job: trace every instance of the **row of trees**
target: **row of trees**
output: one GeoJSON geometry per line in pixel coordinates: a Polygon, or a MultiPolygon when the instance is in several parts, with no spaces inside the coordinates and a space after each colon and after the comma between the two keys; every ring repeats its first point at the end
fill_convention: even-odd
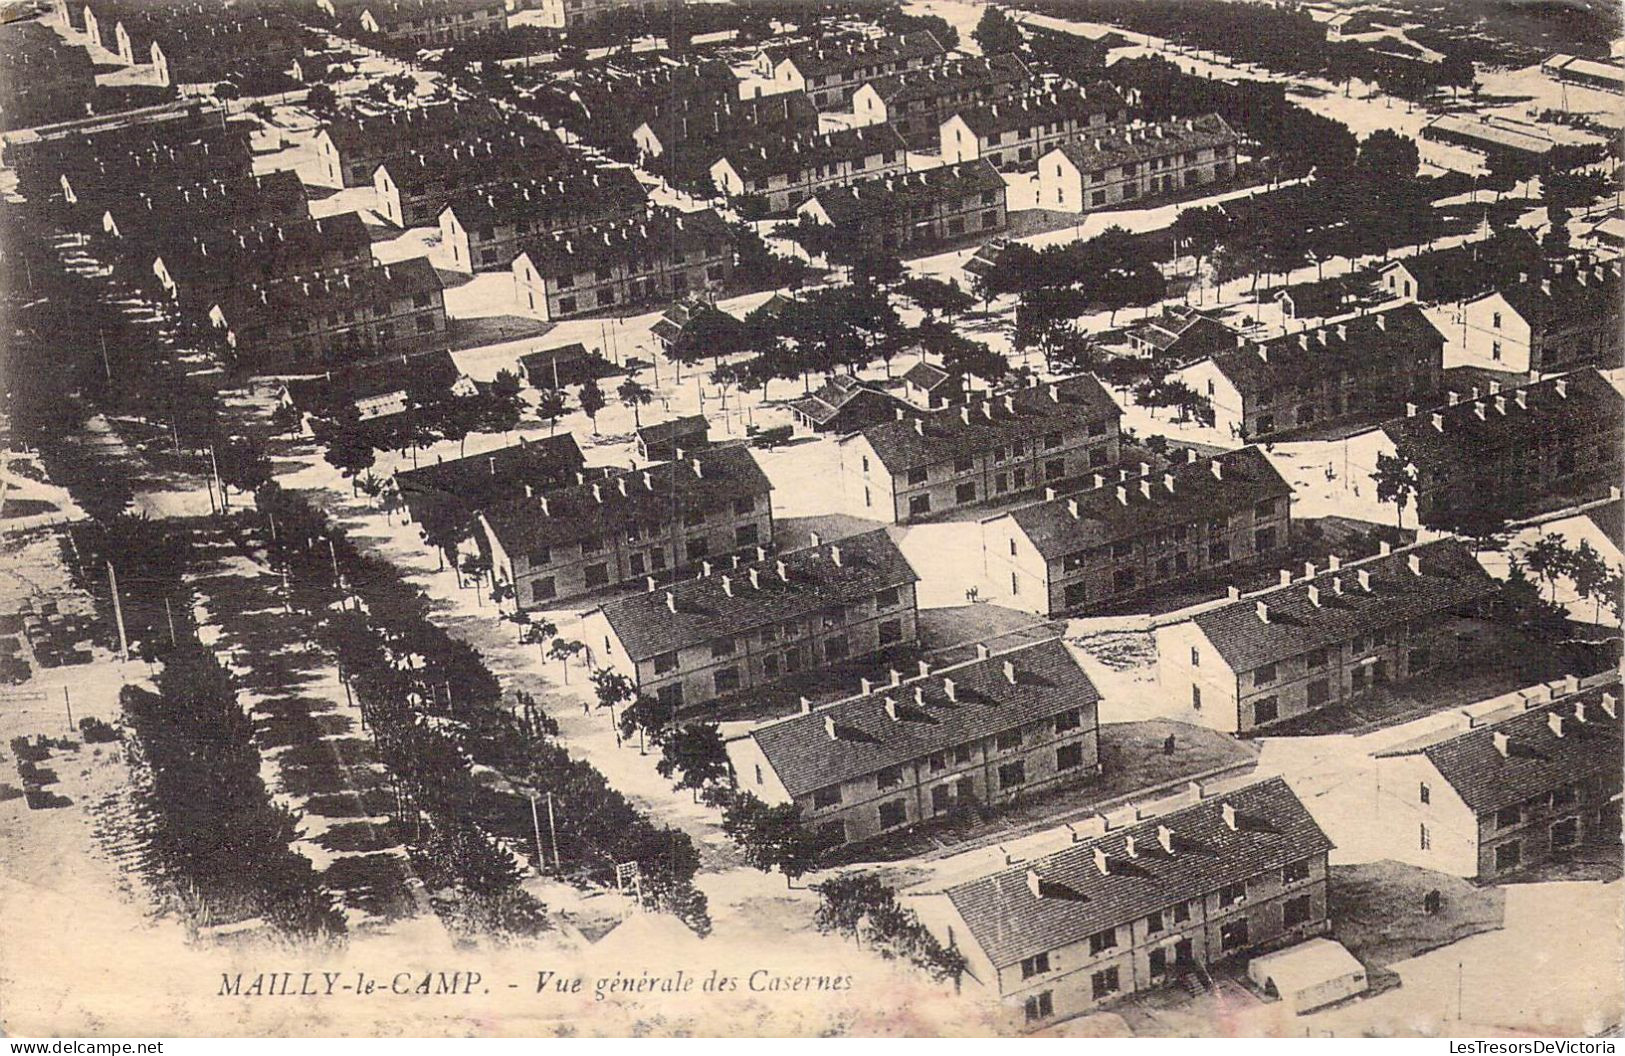
{"type": "MultiPolygon", "coordinates": [[[[442,876],[456,895],[444,904],[476,908],[472,921],[501,932],[521,933],[544,919],[539,908],[517,895],[516,849],[544,865],[557,838],[556,868],[581,883],[612,883],[618,863],[638,862],[645,896],[658,908],[673,912],[702,933],[710,927],[703,896],[691,884],[699,859],[686,833],[651,823],[589,764],[573,758],[555,739],[558,727],[522,700],[509,707],[479,652],[429,621],[426,598],[385,561],[365,555],[307,504],[272,485],[258,495],[260,509],[275,519],[294,589],[310,592],[304,603],[314,612],[328,611],[320,637],[338,658],[395,782],[400,823],[426,876],[442,876]],[[539,833],[533,803],[552,798],[554,831],[539,833]],[[503,774],[508,786],[494,789],[470,776],[476,764],[503,774]],[[454,852],[462,856],[448,873],[433,871],[454,852]]],[[[548,656],[567,661],[583,652],[578,643],[565,642],[550,625],[537,624],[524,632],[528,641],[548,644],[548,656]]]]}

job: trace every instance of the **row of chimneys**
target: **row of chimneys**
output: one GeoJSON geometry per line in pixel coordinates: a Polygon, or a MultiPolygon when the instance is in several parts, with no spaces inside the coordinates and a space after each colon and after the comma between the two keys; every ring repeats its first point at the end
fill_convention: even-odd
{"type": "MultiPolygon", "coordinates": [[[[1306,562],[1304,578],[1300,581],[1308,583],[1307,598],[1312,606],[1319,609],[1323,604],[1319,586],[1311,581],[1321,573],[1312,562],[1306,562]]],[[[1365,567],[1355,569],[1360,589],[1369,594],[1374,592],[1370,571],[1365,567]]],[[[1271,623],[1271,612],[1269,604],[1262,599],[1255,602],[1255,612],[1259,621],[1266,624],[1271,623]]],[[[1406,566],[1412,575],[1420,577],[1423,573],[1419,555],[1415,552],[1406,555],[1406,566]]],[[[1291,570],[1281,569],[1277,589],[1288,587],[1295,583],[1291,570]]],[[[1333,595],[1342,596],[1345,592],[1343,576],[1333,576],[1330,582],[1333,595]]],[[[1336,572],[1342,569],[1341,559],[1334,554],[1329,557],[1326,572],[1336,572]]],[[[1377,558],[1389,557],[1393,552],[1390,544],[1382,542],[1377,558]]],[[[1230,600],[1239,600],[1240,594],[1236,587],[1230,587],[1229,593],[1230,600]]]]}
{"type": "MultiPolygon", "coordinates": [[[[888,682],[879,687],[868,677],[861,679],[861,689],[858,695],[824,705],[820,710],[824,710],[872,695],[877,688],[899,689],[906,685],[912,685],[912,704],[919,709],[929,705],[925,695],[925,681],[932,677],[932,665],[922,659],[918,664],[918,674],[905,680],[898,669],[890,668],[888,682]]],[[[944,669],[941,679],[943,693],[949,702],[956,703],[960,700],[958,682],[945,673],[990,659],[992,651],[984,644],[978,642],[976,659],[944,669]]],[[[906,720],[895,695],[887,694],[883,699],[883,709],[890,721],[901,722],[906,720]]],[[[1009,685],[1019,685],[1019,675],[1013,661],[1005,658],[1001,663],[1002,676],[1009,685]]],[[[833,741],[839,739],[839,732],[833,716],[825,715],[824,722],[826,736],[833,741]]],[[[807,697],[800,697],[801,714],[810,714],[815,708],[807,697]]]]}
{"type": "MultiPolygon", "coordinates": [[[[1494,396],[1488,404],[1479,398],[1478,387],[1472,389],[1472,409],[1475,416],[1482,421],[1487,420],[1487,407],[1492,406],[1499,415],[1504,416],[1508,413],[1506,396],[1498,392],[1498,384],[1492,381],[1490,391],[1494,396]]],[[[1530,411],[1527,396],[1529,388],[1521,387],[1513,391],[1513,401],[1521,410],[1530,411]]],[[[1560,399],[1568,399],[1568,383],[1566,377],[1551,380],[1552,389],[1560,399]]],[[[1437,432],[1444,433],[1446,423],[1443,413],[1435,412],[1430,414],[1430,423],[1437,432]]],[[[1447,394],[1447,407],[1455,407],[1461,403],[1461,396],[1453,391],[1447,394]]],[[[1415,417],[1419,411],[1414,403],[1406,403],[1406,417],[1415,417]]]]}
{"type": "MultiPolygon", "coordinates": [[[[1163,854],[1172,857],[1178,853],[1178,840],[1176,834],[1167,824],[1158,823],[1155,829],[1155,842],[1163,854]]],[[[1111,858],[1101,846],[1092,847],[1091,859],[1096,871],[1105,878],[1112,875],[1111,858]]],[[[1046,897],[1044,881],[1035,868],[1028,868],[1025,879],[1028,889],[1034,898],[1041,900],[1046,897]]],[[[1226,799],[1220,802],[1220,820],[1230,831],[1238,831],[1238,816],[1232,804],[1226,799]]],[[[1139,838],[1134,832],[1124,834],[1122,856],[1132,860],[1138,858],[1142,852],[1139,838]]],[[[1103,813],[1095,816],[1095,829],[1101,834],[1111,831],[1112,825],[1103,813]]],[[[1074,829],[1073,839],[1075,843],[1084,837],[1074,829]]],[[[1198,798],[1202,795],[1200,786],[1193,782],[1198,798]]]]}
{"type": "MultiPolygon", "coordinates": [[[[1560,739],[1566,736],[1567,718],[1555,708],[1547,713],[1547,727],[1554,736],[1560,739]]],[[[1617,721],[1619,717],[1618,699],[1612,693],[1603,693],[1597,703],[1610,720],[1617,721]]],[[[1493,747],[1503,757],[1509,756],[1513,742],[1506,732],[1494,729],[1491,733],[1493,747]]],[[[1583,727],[1593,721],[1585,700],[1574,702],[1572,720],[1583,727]]]]}
{"type": "MultiPolygon", "coordinates": [[[[1138,491],[1149,501],[1153,495],[1153,484],[1150,479],[1151,467],[1142,461],[1139,466],[1138,491]]],[[[1224,480],[1221,456],[1214,456],[1209,462],[1209,470],[1215,480],[1224,480]]],[[[1131,493],[1124,483],[1116,486],[1116,496],[1120,504],[1128,506],[1131,493]]],[[[1164,472],[1161,481],[1164,490],[1169,494],[1175,493],[1175,479],[1172,473],[1164,472]]],[[[1075,498],[1068,498],[1067,503],[1068,511],[1073,520],[1078,520],[1080,516],[1079,504],[1075,498]]],[[[1093,491],[1105,487],[1106,479],[1102,473],[1093,473],[1093,491]]],[[[1044,490],[1044,502],[1055,501],[1058,496],[1056,488],[1046,486],[1044,490]]],[[[1194,449],[1187,449],[1187,464],[1193,464],[1198,460],[1194,449]]],[[[1120,479],[1126,482],[1132,479],[1128,470],[1122,468],[1119,472],[1120,479]]]]}

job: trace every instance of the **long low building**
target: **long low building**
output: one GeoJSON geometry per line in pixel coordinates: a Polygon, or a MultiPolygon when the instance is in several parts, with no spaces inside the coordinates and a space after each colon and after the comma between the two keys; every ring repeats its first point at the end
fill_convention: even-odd
{"type": "Polygon", "coordinates": [[[1045,498],[981,522],[985,589],[988,600],[1048,617],[1076,614],[1109,605],[1119,605],[1152,591],[1166,591],[1178,583],[1269,560],[1290,546],[1292,488],[1255,446],[1183,463],[1164,473],[1123,480],[1096,475],[1096,487],[1061,496],[1049,488],[1045,498]]]}
{"type": "Polygon", "coordinates": [[[1238,137],[1221,116],[1212,113],[1198,118],[1168,121],[1152,125],[1111,128],[1070,140],[1042,156],[1038,165],[1040,207],[1078,213],[1171,194],[1198,186],[1225,181],[1235,174],[1238,137]]]}
{"type": "Polygon", "coordinates": [[[1063,144],[1085,136],[1098,135],[1108,127],[1128,121],[1128,105],[1116,87],[1103,83],[1065,91],[1049,89],[957,107],[940,125],[938,150],[946,164],[985,159],[1000,171],[1034,169],[1040,158],[1063,144]]]}
{"type": "Polygon", "coordinates": [[[843,186],[859,179],[903,173],[907,168],[907,146],[891,126],[871,126],[785,139],[753,140],[732,145],[710,168],[711,179],[718,191],[753,211],[765,214],[785,214],[822,189],[843,186]]]}
{"type": "Polygon", "coordinates": [[[491,560],[495,581],[512,585],[519,608],[555,608],[559,602],[631,582],[643,587],[648,576],[664,576],[771,544],[774,530],[770,504],[771,485],[748,449],[736,446],[706,449],[685,460],[669,462],[487,507],[477,518],[478,541],[491,560]]]}
{"type": "Polygon", "coordinates": [[[586,315],[602,311],[620,311],[623,306],[672,301],[725,286],[732,277],[734,262],[733,237],[724,221],[713,209],[684,213],[657,209],[643,217],[590,226],[573,235],[552,234],[532,237],[522,243],[512,265],[518,303],[523,309],[549,321],[586,315]]]}
{"type": "Polygon", "coordinates": [[[477,272],[509,269],[528,238],[580,233],[597,224],[626,220],[642,215],[646,209],[646,193],[630,168],[608,167],[567,175],[529,178],[462,190],[450,196],[438,219],[442,244],[451,249],[453,266],[458,270],[477,272]]]}
{"type": "Polygon", "coordinates": [[[1166,694],[1185,702],[1189,720],[1231,733],[1261,732],[1278,723],[1348,702],[1384,685],[1402,683],[1463,655],[1457,619],[1471,619],[1500,590],[1466,547],[1451,538],[1394,550],[1384,543],[1377,555],[1345,563],[1333,556],[1324,569],[1308,563],[1300,576],[1283,569],[1279,586],[1195,608],[1187,617],[1156,628],[1159,683],[1166,694]]]}
{"type": "Polygon", "coordinates": [[[859,694],[757,727],[726,744],[738,787],[771,804],[795,804],[803,825],[818,836],[825,850],[982,805],[999,805],[1099,775],[1099,693],[1062,641],[1053,640],[998,653],[979,646],[976,658],[937,669],[924,662],[906,678],[898,670],[881,686],[866,683],[859,694]]]}
{"type": "Polygon", "coordinates": [[[232,286],[250,283],[268,283],[302,276],[331,278],[348,274],[356,277],[373,266],[370,236],[358,212],[349,212],[295,222],[260,225],[202,234],[184,233],[158,248],[150,259],[151,273],[185,312],[208,311],[232,286]]]}
{"type": "Polygon", "coordinates": [[[774,555],[757,548],[752,562],[704,562],[702,575],[662,587],[651,577],[644,592],[611,601],[583,622],[584,640],[600,667],[622,669],[642,693],[673,709],[693,707],[771,685],[801,672],[841,665],[913,644],[917,639],[916,573],[882,529],[825,544],[815,536],[813,546],[774,555]]]}
{"type": "Polygon", "coordinates": [[[1003,178],[986,162],[977,161],[898,175],[874,178],[822,190],[797,207],[798,216],[835,227],[847,242],[873,252],[914,253],[935,249],[969,237],[988,237],[1007,228],[1007,190],[1003,178]]]}
{"type": "Polygon", "coordinates": [[[907,523],[961,507],[972,506],[1116,464],[1121,410],[1094,376],[1082,375],[1042,386],[1036,385],[1000,396],[881,423],[839,440],[843,506],[846,513],[892,523],[907,523]]]}
{"type": "Polygon", "coordinates": [[[1015,1010],[1034,1028],[1081,1015],[1119,997],[1203,974],[1209,965],[1296,943],[1328,932],[1328,856],[1333,845],[1282,778],[1272,780],[1185,799],[1134,823],[1118,827],[1101,818],[1093,835],[1059,852],[959,882],[930,884],[905,894],[904,901],[939,940],[966,958],[966,981],[1015,1010]]]}
{"type": "Polygon", "coordinates": [[[1621,684],[1618,672],[1583,681],[1573,677],[1525,691],[1501,714],[1464,717],[1463,724],[1377,753],[1377,818],[1393,859],[1443,872],[1487,882],[1567,855],[1587,844],[1617,846],[1621,837],[1622,727],[1620,715],[1621,684]]]}
{"type": "Polygon", "coordinates": [[[412,520],[426,527],[435,522],[446,524],[471,523],[474,511],[530,495],[581,482],[586,463],[572,433],[530,441],[521,438],[519,443],[487,452],[395,472],[395,484],[412,520]]]}

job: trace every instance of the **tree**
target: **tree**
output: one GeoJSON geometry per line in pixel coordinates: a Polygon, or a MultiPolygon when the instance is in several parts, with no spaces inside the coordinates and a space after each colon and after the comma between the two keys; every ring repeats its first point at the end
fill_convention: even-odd
{"type": "Polygon", "coordinates": [[[1388,129],[1376,129],[1360,143],[1353,172],[1375,189],[1387,189],[1415,179],[1419,165],[1419,152],[1415,140],[1388,129]]]}
{"type": "Polygon", "coordinates": [[[1586,540],[1581,540],[1577,548],[1570,553],[1568,572],[1577,593],[1582,598],[1589,598],[1594,601],[1594,622],[1600,623],[1600,610],[1603,603],[1611,598],[1610,588],[1613,571],[1599,552],[1586,540]]]}
{"type": "Polygon", "coordinates": [[[247,438],[234,438],[217,445],[215,449],[216,464],[221,482],[225,487],[234,487],[244,492],[253,492],[273,478],[273,466],[258,444],[247,438]]]}
{"type": "Polygon", "coordinates": [[[507,368],[498,371],[489,388],[481,397],[475,418],[478,428],[482,431],[507,433],[518,427],[523,406],[522,385],[517,374],[507,368]]]}
{"type": "Polygon", "coordinates": [[[1017,52],[1024,48],[1025,41],[1020,28],[1005,12],[996,7],[988,6],[971,35],[986,57],[1017,52]]]}
{"type": "Polygon", "coordinates": [[[310,111],[320,117],[331,117],[337,110],[337,95],[331,87],[325,84],[318,84],[311,87],[307,92],[305,99],[305,105],[310,111]]]}
{"type": "Polygon", "coordinates": [[[640,738],[640,753],[646,740],[660,745],[671,716],[671,709],[654,698],[640,694],[623,709],[619,718],[619,728],[623,739],[640,738]]]}
{"type": "Polygon", "coordinates": [[[551,620],[543,619],[536,621],[527,619],[523,625],[520,637],[521,644],[535,644],[541,652],[543,659],[547,658],[547,644],[556,637],[558,629],[551,620]]]}
{"type": "Polygon", "coordinates": [[[229,101],[241,97],[241,91],[237,85],[227,80],[216,84],[213,90],[213,96],[222,101],[229,101]]]}
{"type": "Polygon", "coordinates": [[[614,709],[617,705],[634,701],[637,696],[636,687],[629,677],[611,668],[600,668],[592,672],[590,679],[594,687],[599,706],[609,709],[612,728],[615,729],[617,744],[621,742],[614,709]]]}
{"type": "Polygon", "coordinates": [[[358,412],[347,400],[342,406],[339,417],[323,421],[318,430],[318,438],[325,446],[324,459],[345,476],[353,479],[361,471],[371,468],[376,463],[376,450],[361,428],[358,412]]]}
{"type": "Polygon", "coordinates": [[[976,299],[952,283],[925,276],[916,276],[905,279],[897,288],[899,292],[910,299],[930,318],[961,315],[976,304],[976,299]]]}
{"type": "Polygon", "coordinates": [[[1524,560],[1526,567],[1548,585],[1548,600],[1555,602],[1555,590],[1557,578],[1570,570],[1573,558],[1560,536],[1545,535],[1538,540],[1525,551],[1524,560]]]}
{"type": "Polygon", "coordinates": [[[606,405],[606,400],[595,380],[589,379],[581,385],[578,396],[578,400],[581,410],[587,414],[592,424],[593,435],[598,435],[596,416],[606,405]]]}
{"type": "Polygon", "coordinates": [[[1403,510],[1417,493],[1418,481],[1416,467],[1402,455],[1391,455],[1379,451],[1373,476],[1376,483],[1376,495],[1379,502],[1392,503],[1396,506],[1396,526],[1403,528],[1403,510]]]}
{"type": "Polygon", "coordinates": [[[1198,208],[1187,209],[1179,213],[1172,226],[1172,233],[1177,243],[1183,244],[1186,250],[1196,258],[1196,271],[1200,273],[1204,259],[1216,249],[1231,229],[1232,222],[1228,214],[1218,206],[1206,206],[1198,208]]]}
{"type": "Polygon", "coordinates": [[[1451,88],[1453,98],[1459,88],[1466,87],[1476,86],[1476,71],[1472,59],[1464,52],[1458,49],[1453,49],[1444,55],[1438,72],[1441,85],[1451,88]]]}
{"type": "Polygon", "coordinates": [[[789,886],[813,866],[819,849],[816,838],[801,826],[799,809],[793,802],[770,807],[749,793],[735,793],[726,803],[723,814],[723,830],[739,847],[747,863],[764,872],[781,871],[789,886]]]}
{"type": "Polygon", "coordinates": [[[564,682],[568,686],[568,675],[569,665],[571,661],[585,652],[586,648],[585,644],[576,640],[568,640],[560,637],[554,639],[547,651],[547,656],[560,662],[563,670],[564,682]]]}
{"type": "Polygon", "coordinates": [[[667,731],[658,740],[662,750],[662,757],[657,764],[657,771],[668,780],[675,780],[675,787],[693,789],[696,795],[702,788],[727,780],[730,772],[729,760],[719,728],[715,723],[687,723],[667,731]]]}
{"type": "Polygon", "coordinates": [[[558,420],[568,411],[566,395],[561,389],[547,388],[539,391],[536,408],[539,417],[548,422],[551,436],[555,431],[558,420]]]}
{"type": "Polygon", "coordinates": [[[641,428],[640,407],[652,403],[653,393],[649,388],[637,380],[636,375],[627,377],[616,390],[622,404],[633,410],[635,427],[641,428]]]}

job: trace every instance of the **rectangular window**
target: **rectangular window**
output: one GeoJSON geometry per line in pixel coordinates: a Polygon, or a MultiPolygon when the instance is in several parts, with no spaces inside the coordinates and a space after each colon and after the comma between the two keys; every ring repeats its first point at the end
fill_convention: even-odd
{"type": "Polygon", "coordinates": [[[1277,677],[1277,670],[1276,665],[1272,663],[1260,667],[1255,670],[1253,682],[1255,686],[1263,686],[1274,682],[1277,677]]]}
{"type": "Polygon", "coordinates": [[[1193,710],[1200,711],[1202,706],[1201,692],[1199,686],[1193,684],[1191,688],[1191,700],[1193,710]]]}
{"type": "Polygon", "coordinates": [[[1184,923],[1189,921],[1191,916],[1189,903],[1181,902],[1174,907],[1173,912],[1173,919],[1175,923],[1184,923]]]}
{"type": "Polygon", "coordinates": [[[1117,928],[1110,928],[1091,935],[1088,940],[1091,955],[1097,955],[1107,950],[1117,947],[1117,928]]]}
{"type": "Polygon", "coordinates": [[[1283,906],[1283,926],[1288,929],[1310,922],[1313,914],[1311,896],[1306,894],[1286,900],[1283,906]]]}
{"type": "Polygon", "coordinates": [[[999,751],[1008,751],[1020,748],[1022,744],[1022,731],[1018,729],[1005,731],[998,734],[996,738],[996,744],[999,751]]]}
{"type": "Polygon", "coordinates": [[[1057,715],[1054,720],[1055,734],[1060,735],[1081,726],[1081,710],[1074,708],[1057,715]]]}
{"type": "Polygon", "coordinates": [[[1306,881],[1310,875],[1310,859],[1304,859],[1285,866],[1282,871],[1282,884],[1291,884],[1306,881]]]}
{"type": "Polygon", "coordinates": [[[1328,651],[1323,648],[1315,650],[1308,654],[1307,663],[1310,668],[1321,668],[1325,667],[1328,661],[1328,651]]]}
{"type": "Polygon", "coordinates": [[[954,459],[953,470],[956,473],[962,473],[971,471],[974,467],[974,459],[969,456],[965,456],[954,459]]]}
{"type": "Polygon", "coordinates": [[[1048,1018],[1053,1014],[1053,996],[1051,991],[1045,991],[1029,997],[1025,1000],[1025,1018],[1028,1023],[1038,1022],[1048,1018]]]}
{"type": "Polygon", "coordinates": [[[1307,691],[1308,706],[1313,707],[1325,704],[1329,699],[1329,684],[1327,680],[1321,679],[1308,684],[1307,691]]]}
{"type": "Polygon", "coordinates": [[[709,554],[709,541],[704,537],[697,537],[686,540],[685,551],[687,560],[692,563],[701,560],[709,554]]]}
{"type": "Polygon", "coordinates": [[[833,785],[815,790],[813,797],[813,803],[815,808],[823,809],[839,805],[842,799],[842,790],[840,785],[833,785]]]}
{"type": "Polygon", "coordinates": [[[1550,830],[1551,845],[1554,850],[1570,847],[1578,842],[1579,834],[1579,819],[1575,817],[1567,817],[1553,824],[1550,830]]]}
{"type": "Polygon", "coordinates": [[[1164,921],[1162,911],[1152,912],[1146,919],[1148,934],[1155,934],[1161,932],[1164,928],[1164,921]]]}
{"type": "Polygon", "coordinates": [[[759,537],[758,524],[752,523],[738,526],[735,530],[735,544],[739,549],[754,546],[758,543],[759,537]]]}
{"type": "Polygon", "coordinates": [[[912,468],[908,471],[907,480],[910,485],[917,485],[926,483],[927,477],[927,470],[923,467],[912,468]]]}
{"type": "Polygon", "coordinates": [[[879,823],[882,829],[894,828],[904,824],[907,819],[906,806],[903,799],[889,800],[879,805],[878,812],[879,823]]]}
{"type": "Polygon", "coordinates": [[[883,791],[899,786],[902,782],[903,775],[901,766],[891,766],[879,770],[876,775],[877,789],[883,791]]]}
{"type": "Polygon", "coordinates": [[[733,505],[734,513],[742,516],[753,512],[755,508],[755,502],[754,497],[748,496],[735,500],[733,505]]]}
{"type": "Polygon", "coordinates": [[[714,640],[711,644],[712,658],[718,658],[734,655],[736,647],[736,640],[730,637],[714,640]]]}
{"type": "Polygon", "coordinates": [[[657,675],[667,673],[676,669],[678,665],[678,656],[675,650],[655,655],[652,662],[654,671],[657,675]]]}
{"type": "Polygon", "coordinates": [[[1427,783],[1421,782],[1419,785],[1419,802],[1423,804],[1430,804],[1430,788],[1427,783]]]}
{"type": "Polygon", "coordinates": [[[1227,907],[1238,904],[1246,899],[1246,885],[1244,881],[1225,885],[1221,888],[1218,894],[1218,902],[1221,907],[1227,907]]]}
{"type": "Polygon", "coordinates": [[[875,602],[877,608],[882,609],[890,608],[899,604],[900,598],[899,589],[894,587],[880,592],[876,595],[875,602]]]}
{"type": "Polygon", "coordinates": [[[1512,869],[1518,866],[1521,860],[1521,848],[1518,842],[1515,841],[1498,846],[1495,851],[1495,870],[1502,871],[1512,869]]]}
{"type": "Polygon", "coordinates": [[[548,600],[556,596],[556,582],[555,577],[550,576],[536,579],[532,581],[532,601],[537,602],[548,600]]]}
{"type": "Polygon", "coordinates": [[[1081,744],[1069,744],[1057,749],[1056,758],[1056,766],[1058,771],[1064,771],[1081,768],[1083,760],[1081,744]]]}
{"type": "Polygon", "coordinates": [[[1000,789],[1010,789],[1023,785],[1026,780],[1024,762],[1020,760],[1001,766],[999,770],[1000,789]]]}
{"type": "Polygon", "coordinates": [[[880,644],[885,645],[896,643],[902,639],[902,623],[898,620],[888,620],[880,623],[878,630],[878,639],[880,644]]]}
{"type": "Polygon", "coordinates": [[[1120,988],[1118,968],[1116,966],[1094,973],[1091,980],[1092,994],[1096,1000],[1102,999],[1118,992],[1120,988]]]}
{"type": "Polygon", "coordinates": [[[1248,921],[1244,918],[1224,924],[1220,929],[1221,950],[1230,951],[1245,947],[1248,943],[1248,921]]]}
{"type": "Polygon", "coordinates": [[[849,654],[849,643],[847,638],[843,636],[827,639],[824,644],[825,659],[829,662],[834,662],[845,659],[849,654]]]}
{"type": "Polygon", "coordinates": [[[1276,697],[1272,696],[1258,699],[1254,703],[1254,724],[1262,724],[1275,721],[1278,717],[1278,701],[1276,697]]]}
{"type": "Polygon", "coordinates": [[[966,482],[956,486],[955,495],[956,502],[962,504],[974,502],[977,495],[975,482],[966,482]]]}
{"type": "Polygon", "coordinates": [[[589,588],[600,586],[608,583],[608,576],[607,565],[602,563],[586,566],[584,570],[585,585],[589,588]]]}
{"type": "Polygon", "coordinates": [[[1045,952],[1021,960],[1021,978],[1027,979],[1050,971],[1049,953],[1045,952]]]}
{"type": "Polygon", "coordinates": [[[1431,849],[1431,841],[1430,832],[1426,823],[1419,825],[1419,846],[1421,850],[1426,851],[1431,849]]]}
{"type": "Polygon", "coordinates": [[[715,673],[714,680],[716,692],[720,694],[732,692],[738,689],[741,683],[740,674],[737,667],[726,667],[719,670],[715,673]]]}
{"type": "Polygon", "coordinates": [[[1520,824],[1522,820],[1522,806],[1513,806],[1499,810],[1496,815],[1496,828],[1503,828],[1513,827],[1520,824]]]}

